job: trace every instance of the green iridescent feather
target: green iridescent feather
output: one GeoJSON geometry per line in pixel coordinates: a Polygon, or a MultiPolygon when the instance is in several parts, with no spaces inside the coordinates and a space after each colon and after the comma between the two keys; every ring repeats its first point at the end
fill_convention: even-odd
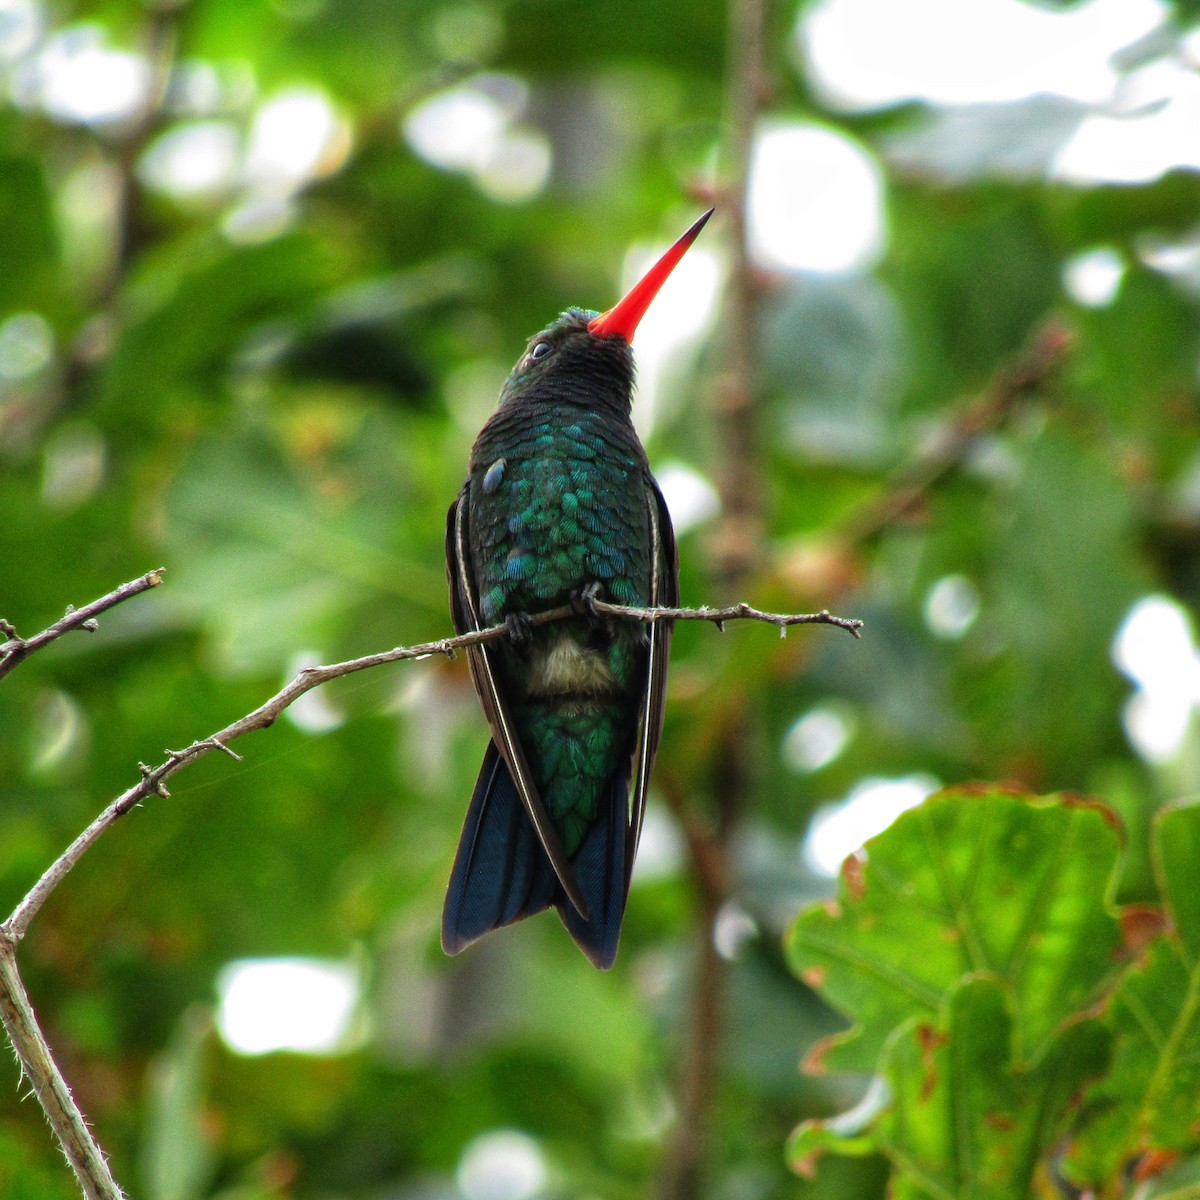
{"type": "Polygon", "coordinates": [[[586,596],[637,606],[677,602],[675,555],[668,517],[630,418],[634,364],[624,338],[592,336],[587,327],[594,313],[572,309],[535,337],[504,386],[499,406],[472,447],[468,482],[449,513],[447,549],[455,625],[464,630],[515,619],[517,636],[470,650],[473,675],[501,762],[489,752],[469,812],[444,914],[443,943],[453,952],[490,928],[555,903],[575,938],[598,965],[609,965],[615,951],[649,773],[660,730],[669,628],[586,616],[522,631],[519,617],[569,603],[581,604],[586,596]],[[515,794],[528,815],[529,826],[512,814],[515,794]],[[537,829],[536,854],[524,845],[537,829]]]}

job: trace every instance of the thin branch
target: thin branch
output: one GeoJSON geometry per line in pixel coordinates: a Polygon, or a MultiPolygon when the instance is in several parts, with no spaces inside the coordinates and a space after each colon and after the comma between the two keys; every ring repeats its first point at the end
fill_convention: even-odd
{"type": "Polygon", "coordinates": [[[723,631],[724,623],[731,620],[747,619],[769,623],[778,627],[782,636],[786,636],[787,627],[806,624],[826,624],[849,631],[856,639],[861,639],[862,620],[834,616],[827,610],[809,614],[782,614],[760,611],[743,602],[720,609],[714,609],[704,606],[697,608],[640,608],[632,606],[614,605],[596,601],[593,606],[598,613],[626,617],[648,622],[662,620],[687,620],[710,621],[723,631]]]}
{"type": "Polygon", "coordinates": [[[16,943],[0,926],[0,1018],[16,1052],[23,1073],[28,1080],[88,1200],[123,1200],[123,1192],[113,1177],[102,1152],[87,1127],[85,1120],[51,1054],[19,975],[15,959],[16,943]]]}
{"type": "MultiPolygon", "coordinates": [[[[417,645],[398,648],[334,664],[307,668],[259,707],[215,733],[180,750],[170,751],[158,766],[140,765],[141,779],[113,800],[41,877],[2,927],[15,944],[21,941],[38,910],[70,870],[111,825],[151,795],[168,796],[166,781],[181,769],[217,750],[237,758],[228,743],[249,733],[270,727],[289,706],[316,686],[359,671],[396,662],[441,655],[453,658],[458,650],[508,636],[508,625],[500,624],[485,629],[417,645]]],[[[824,610],[811,614],[783,614],[763,612],[743,603],[724,608],[641,608],[594,601],[593,606],[597,614],[646,622],[662,620],[699,620],[721,625],[732,620],[755,620],[775,625],[784,634],[789,626],[800,624],[823,624],[843,628],[857,638],[863,622],[833,615],[824,610]]],[[[537,626],[578,616],[575,606],[566,605],[530,615],[529,625],[537,626]]]]}
{"type": "Polygon", "coordinates": [[[160,568],[120,586],[112,592],[79,609],[69,605],[65,616],[41,632],[27,639],[19,637],[14,627],[7,621],[0,619],[0,634],[8,639],[0,645],[0,680],[23,660],[66,633],[78,629],[93,633],[97,629],[96,617],[116,605],[161,583],[164,569],[160,568]]]}
{"type": "Polygon", "coordinates": [[[871,498],[852,511],[837,531],[842,540],[854,544],[868,541],[893,525],[920,510],[927,495],[960,467],[984,436],[1003,427],[1027,401],[1052,381],[1074,348],[1076,337],[1059,316],[1051,316],[1034,333],[1029,342],[1016,357],[999,368],[982,392],[954,408],[924,450],[900,467],[887,482],[881,494],[871,498]]]}
{"type": "MultiPolygon", "coordinates": [[[[183,749],[169,752],[155,768],[139,763],[140,781],[113,800],[42,876],[0,928],[0,1017],[22,1066],[88,1200],[123,1200],[123,1195],[66,1084],[41,1031],[19,975],[15,953],[37,913],[69,872],[111,825],[150,795],[169,796],[165,782],[178,771],[216,750],[240,759],[228,744],[244,734],[269,727],[296,699],[325,682],[384,664],[439,655],[453,658],[458,650],[508,636],[509,626],[502,624],[474,632],[304,670],[259,707],[210,736],[183,749]]],[[[821,612],[813,614],[768,614],[743,603],[722,609],[638,608],[593,601],[591,607],[599,615],[643,622],[666,620],[702,620],[723,628],[723,622],[744,619],[773,623],[783,635],[794,624],[827,624],[844,629],[858,638],[862,622],[821,612]]],[[[0,674],[71,629],[95,629],[95,615],[161,582],[161,569],[126,584],[82,609],[69,611],[59,622],[32,638],[22,640],[9,625],[2,627],[9,640],[1,647],[0,674]]],[[[575,606],[567,605],[528,617],[533,627],[581,615],[575,606]]]]}

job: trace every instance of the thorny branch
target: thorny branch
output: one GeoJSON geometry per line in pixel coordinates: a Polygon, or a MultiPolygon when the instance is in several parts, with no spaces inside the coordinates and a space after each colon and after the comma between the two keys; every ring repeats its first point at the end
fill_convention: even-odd
{"type": "Polygon", "coordinates": [[[77,629],[94,632],[97,627],[95,617],[116,605],[161,583],[164,569],[160,568],[139,578],[124,584],[105,596],[79,609],[69,606],[64,617],[39,633],[27,639],[18,636],[15,627],[0,617],[0,632],[7,640],[0,644],[0,679],[6,675],[31,654],[70,631],[77,629]]]}
{"type": "MultiPolygon", "coordinates": [[[[285,709],[314,687],[359,671],[395,662],[441,655],[453,658],[458,650],[508,636],[508,626],[502,623],[477,631],[407,647],[400,647],[340,663],[306,668],[261,706],[215,733],[180,750],[168,751],[165,759],[155,767],[139,763],[140,780],[113,800],[47,871],[19,905],[4,927],[16,943],[21,940],[34,916],[57,885],[109,826],[151,795],[168,796],[167,780],[181,769],[217,750],[238,758],[228,743],[249,733],[270,727],[285,709]]],[[[701,620],[721,626],[728,621],[747,619],[773,624],[783,633],[794,624],[824,624],[842,628],[859,638],[862,621],[834,616],[825,610],[812,614],[780,614],[763,612],[743,603],[722,609],[698,608],[640,608],[593,601],[594,610],[602,615],[648,622],[662,620],[701,620]]],[[[566,605],[529,615],[529,625],[537,626],[578,616],[575,606],[566,605]]]]}
{"type": "MultiPolygon", "coordinates": [[[[58,1140],[87,1200],[123,1200],[123,1193],[111,1173],[102,1150],[92,1136],[40,1028],[21,979],[16,960],[17,946],[37,907],[33,908],[22,923],[16,921],[20,908],[0,926],[0,1019],[15,1050],[23,1077],[27,1078],[58,1140]]],[[[70,605],[64,617],[32,637],[22,639],[10,623],[0,618],[0,636],[7,638],[0,646],[0,679],[22,661],[72,630],[96,631],[98,615],[162,582],[161,567],[120,586],[106,595],[78,609],[70,605]]]]}
{"type": "MultiPolygon", "coordinates": [[[[36,914],[69,871],[117,820],[150,796],[168,796],[167,779],[214,750],[241,759],[228,744],[243,735],[271,726],[288,707],[307,692],[331,680],[385,664],[440,655],[453,658],[458,650],[508,636],[508,625],[499,624],[486,629],[323,666],[308,667],[256,709],[209,736],[179,750],[168,751],[157,767],[139,763],[140,780],[114,799],[47,870],[0,928],[0,1016],[19,1060],[88,1200],[122,1200],[123,1195],[50,1053],[18,973],[15,953],[36,914]]],[[[823,624],[845,629],[858,639],[863,622],[833,615],[825,610],[810,614],[767,613],[743,603],[721,608],[642,608],[595,601],[589,605],[599,615],[642,622],[695,620],[713,622],[720,630],[728,620],[755,620],[775,625],[783,637],[790,625],[823,624]]],[[[96,615],[162,582],[161,568],[125,584],[83,608],[70,610],[62,619],[31,638],[20,638],[8,622],[0,623],[0,632],[9,639],[0,645],[0,675],[67,632],[79,628],[94,630],[96,615]]],[[[529,616],[529,624],[535,626],[577,617],[580,611],[571,604],[529,616]]]]}
{"type": "Polygon", "coordinates": [[[112,1175],[101,1149],[92,1136],[42,1033],[19,974],[16,959],[16,944],[5,926],[0,925],[0,1019],[16,1052],[23,1076],[27,1078],[88,1200],[123,1200],[123,1193],[112,1175]]]}

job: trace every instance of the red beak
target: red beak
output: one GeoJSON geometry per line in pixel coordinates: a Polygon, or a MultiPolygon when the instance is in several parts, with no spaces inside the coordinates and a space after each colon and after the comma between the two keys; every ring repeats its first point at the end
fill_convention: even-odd
{"type": "Polygon", "coordinates": [[[632,342],[636,328],[665,281],[710,218],[714,210],[710,208],[679,238],[613,308],[593,319],[588,326],[588,331],[597,336],[621,336],[628,342],[632,342]]]}

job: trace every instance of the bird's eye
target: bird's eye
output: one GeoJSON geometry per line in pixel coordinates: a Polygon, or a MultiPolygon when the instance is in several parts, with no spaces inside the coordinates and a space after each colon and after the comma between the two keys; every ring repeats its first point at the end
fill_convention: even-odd
{"type": "Polygon", "coordinates": [[[529,353],[530,359],[537,360],[542,358],[549,354],[552,348],[550,343],[546,341],[540,341],[534,345],[529,353]]]}

